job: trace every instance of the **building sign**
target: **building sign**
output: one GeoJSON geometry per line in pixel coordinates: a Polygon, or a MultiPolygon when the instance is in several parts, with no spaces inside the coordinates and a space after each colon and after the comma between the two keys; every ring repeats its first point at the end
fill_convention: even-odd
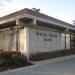
{"type": "Polygon", "coordinates": [[[36,35],[40,37],[43,37],[43,40],[46,41],[52,41],[52,38],[55,37],[56,39],[57,35],[57,34],[49,32],[49,33],[36,32],[36,35]]]}

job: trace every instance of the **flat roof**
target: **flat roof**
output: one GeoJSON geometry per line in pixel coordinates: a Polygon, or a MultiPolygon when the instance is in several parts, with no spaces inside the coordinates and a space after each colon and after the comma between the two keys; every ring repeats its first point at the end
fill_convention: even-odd
{"type": "Polygon", "coordinates": [[[0,18],[0,22],[1,21],[12,18],[16,16],[18,16],[23,14],[27,14],[34,15],[34,16],[42,18],[48,20],[62,24],[68,26],[74,27],[75,29],[75,26],[66,22],[62,21],[52,17],[39,12],[35,11],[31,9],[26,8],[21,10],[20,10],[16,12],[10,14],[0,18]]]}

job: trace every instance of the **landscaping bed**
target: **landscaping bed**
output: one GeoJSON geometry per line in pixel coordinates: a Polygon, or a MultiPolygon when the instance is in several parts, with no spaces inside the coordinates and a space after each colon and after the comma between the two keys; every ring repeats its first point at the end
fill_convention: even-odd
{"type": "Polygon", "coordinates": [[[65,56],[71,55],[75,54],[75,50],[74,49],[72,50],[61,50],[57,51],[45,52],[32,53],[30,56],[30,60],[34,61],[38,61],[43,60],[55,58],[65,56]]]}
{"type": "Polygon", "coordinates": [[[5,70],[17,68],[25,66],[32,65],[32,64],[28,62],[26,56],[23,55],[19,52],[0,52],[0,71],[4,71],[5,70]]]}

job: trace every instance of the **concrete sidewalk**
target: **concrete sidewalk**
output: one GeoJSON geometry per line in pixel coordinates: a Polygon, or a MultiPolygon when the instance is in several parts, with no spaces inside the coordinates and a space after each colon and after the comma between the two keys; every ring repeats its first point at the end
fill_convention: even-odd
{"type": "Polygon", "coordinates": [[[75,65],[74,67],[75,63],[75,55],[70,55],[72,56],[68,56],[57,58],[52,59],[41,61],[35,62],[34,61],[35,65],[30,66],[17,69],[7,71],[3,72],[0,72],[0,75],[75,75],[75,65]]]}
{"type": "Polygon", "coordinates": [[[75,58],[75,55],[68,55],[70,56],[66,56],[55,58],[50,59],[39,61],[31,61],[33,64],[38,65],[42,65],[55,62],[61,62],[67,59],[75,58]]]}

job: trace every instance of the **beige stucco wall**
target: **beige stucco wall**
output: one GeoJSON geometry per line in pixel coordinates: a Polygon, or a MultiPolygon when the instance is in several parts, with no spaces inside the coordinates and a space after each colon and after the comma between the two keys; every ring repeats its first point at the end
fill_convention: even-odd
{"type": "Polygon", "coordinates": [[[10,50],[11,52],[11,50],[15,51],[16,49],[16,31],[14,30],[4,30],[6,31],[1,31],[0,34],[0,49],[3,50],[7,51],[10,50]]]}
{"type": "MultiPolygon", "coordinates": [[[[19,31],[18,45],[19,49],[18,47],[19,51],[20,51],[25,54],[29,55],[29,53],[44,52],[53,51],[65,49],[65,34],[58,31],[54,31],[53,29],[53,32],[51,28],[51,30],[35,28],[23,27],[25,28],[20,28],[19,31]]],[[[16,51],[16,29],[11,29],[13,30],[9,30],[0,32],[0,49],[3,50],[7,50],[5,51],[9,50],[16,51]]],[[[70,49],[70,34],[66,34],[66,38],[67,36],[66,41],[66,49],[70,49]]]]}
{"type": "MultiPolygon", "coordinates": [[[[9,30],[4,30],[0,31],[0,50],[9,51],[16,51],[16,33],[17,35],[16,29],[7,29],[9,30]]],[[[29,52],[27,51],[28,49],[28,43],[27,45],[28,39],[27,41],[28,37],[28,29],[29,28],[26,27],[18,29],[18,51],[20,51],[25,54],[25,53],[29,52]]]]}
{"type": "Polygon", "coordinates": [[[66,34],[66,49],[70,49],[70,34],[66,34]]]}
{"type": "Polygon", "coordinates": [[[66,34],[65,36],[65,33],[61,33],[61,49],[65,49],[65,40],[66,42],[66,49],[70,49],[70,34],[66,34]],[[66,35],[66,40],[65,38],[66,35]]]}
{"type": "Polygon", "coordinates": [[[23,27],[25,28],[19,29],[19,31],[20,43],[20,51],[25,54],[27,54],[28,50],[28,34],[29,36],[28,32],[28,28],[27,27],[23,27]]]}
{"type": "Polygon", "coordinates": [[[48,30],[39,29],[29,28],[29,49],[30,53],[37,52],[44,52],[45,51],[46,52],[51,51],[60,50],[61,48],[61,33],[59,32],[55,32],[48,30]]]}
{"type": "MultiPolygon", "coordinates": [[[[29,52],[32,53],[36,52],[34,53],[39,52],[44,52],[53,51],[65,49],[65,34],[60,32],[56,32],[51,30],[43,29],[29,28],[29,52]]],[[[66,38],[67,36],[66,41],[66,49],[70,49],[70,34],[66,34],[66,38]]]]}

